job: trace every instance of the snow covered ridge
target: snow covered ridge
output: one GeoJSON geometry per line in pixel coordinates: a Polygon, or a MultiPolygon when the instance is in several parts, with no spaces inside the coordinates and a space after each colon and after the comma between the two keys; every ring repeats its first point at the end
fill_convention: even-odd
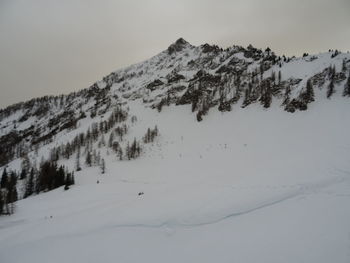
{"type": "Polygon", "coordinates": [[[292,113],[299,110],[307,110],[310,103],[319,104],[328,102],[323,98],[334,99],[341,96],[350,97],[350,54],[333,51],[316,55],[305,54],[301,59],[276,56],[268,47],[265,51],[251,46],[246,47],[234,46],[224,50],[220,47],[206,44],[196,47],[180,38],[166,50],[144,62],[113,72],[88,88],[68,95],[42,97],[10,106],[0,111],[0,165],[3,171],[5,166],[19,174],[24,173],[20,178],[25,178],[33,167],[37,174],[41,163],[48,160],[54,162],[75,159],[75,170],[81,170],[80,158],[85,160],[88,166],[106,166],[102,152],[113,152],[120,161],[133,159],[142,155],[147,149],[146,145],[158,136],[157,124],[139,129],[138,119],[142,119],[142,111],[134,112],[134,107],[149,108],[161,112],[163,108],[172,105],[190,105],[195,120],[202,121],[211,109],[223,112],[234,111],[236,107],[246,108],[254,104],[261,105],[261,110],[270,108],[271,103],[276,103],[284,110],[292,113]]]}

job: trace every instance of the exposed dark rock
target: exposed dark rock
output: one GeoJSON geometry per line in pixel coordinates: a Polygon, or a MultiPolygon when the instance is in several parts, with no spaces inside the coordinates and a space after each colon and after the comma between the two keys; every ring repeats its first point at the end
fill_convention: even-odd
{"type": "Polygon", "coordinates": [[[185,79],[185,77],[183,75],[176,73],[172,74],[170,74],[167,76],[168,82],[169,83],[171,83],[179,81],[185,79]]]}
{"type": "Polygon", "coordinates": [[[182,38],[179,39],[174,43],[168,47],[168,52],[170,55],[176,52],[179,52],[183,50],[189,43],[182,38]]]}
{"type": "Polygon", "coordinates": [[[153,91],[158,87],[164,84],[164,82],[163,82],[159,79],[157,79],[147,85],[146,88],[152,91],[153,91]]]}
{"type": "Polygon", "coordinates": [[[222,112],[227,112],[231,111],[231,102],[229,101],[225,101],[227,102],[223,102],[219,104],[218,110],[222,112]]]}
{"type": "Polygon", "coordinates": [[[304,102],[297,99],[292,99],[292,101],[286,105],[285,109],[287,112],[291,112],[292,113],[296,111],[297,110],[303,111],[307,110],[307,104],[304,102]]]}
{"type": "Polygon", "coordinates": [[[216,53],[220,52],[221,49],[218,46],[214,45],[205,44],[201,46],[203,53],[216,53]]]}

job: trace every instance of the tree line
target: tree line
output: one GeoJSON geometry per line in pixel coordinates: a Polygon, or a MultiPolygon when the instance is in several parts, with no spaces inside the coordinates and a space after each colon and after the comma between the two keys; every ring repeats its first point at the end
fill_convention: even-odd
{"type": "Polygon", "coordinates": [[[4,167],[0,183],[0,215],[8,214],[13,214],[15,211],[15,203],[19,198],[17,190],[18,184],[18,180],[24,181],[23,198],[26,198],[32,195],[52,190],[57,188],[63,186],[66,191],[68,188],[75,183],[74,172],[70,172],[63,166],[58,166],[56,162],[46,161],[41,164],[39,169],[32,167],[28,173],[23,167],[21,173],[17,173],[14,171],[8,171],[4,167]]]}

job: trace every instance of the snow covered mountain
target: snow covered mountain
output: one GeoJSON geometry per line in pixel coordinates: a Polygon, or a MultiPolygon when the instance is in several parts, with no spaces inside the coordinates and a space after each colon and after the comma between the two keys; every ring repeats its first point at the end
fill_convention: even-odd
{"type": "Polygon", "coordinates": [[[88,88],[68,95],[44,97],[13,105],[0,111],[0,171],[2,175],[2,213],[15,212],[12,216],[0,216],[0,262],[138,262],[214,262],[350,262],[350,240],[349,223],[350,172],[348,135],[350,131],[350,54],[334,51],[294,58],[276,56],[268,47],[265,51],[250,46],[246,48],[235,46],[225,49],[206,44],[196,47],[180,38],[166,50],[144,62],[113,72],[88,88]]]}

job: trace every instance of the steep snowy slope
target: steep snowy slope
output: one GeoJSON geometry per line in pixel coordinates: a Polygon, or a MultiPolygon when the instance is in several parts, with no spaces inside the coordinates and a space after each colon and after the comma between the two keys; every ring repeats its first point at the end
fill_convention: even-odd
{"type": "MultiPolygon", "coordinates": [[[[262,111],[255,108],[243,109],[223,115],[217,112],[209,115],[208,120],[198,123],[193,121],[189,106],[170,107],[156,117],[157,123],[163,127],[161,137],[143,158],[128,162],[114,162],[106,158],[108,164],[106,174],[101,174],[98,168],[89,168],[77,173],[75,186],[68,191],[61,188],[20,201],[14,215],[0,218],[0,254],[3,262],[116,262],[180,262],[231,262],[236,260],[242,262],[349,262],[350,183],[349,144],[347,139],[350,129],[348,113],[350,104],[342,98],[311,110],[291,115],[275,107],[268,111],[262,111]]],[[[144,109],[142,122],[148,123],[154,121],[154,112],[144,109]]],[[[135,106],[135,111],[143,110],[135,106]]]]}
{"type": "MultiPolygon", "coordinates": [[[[114,72],[90,88],[71,95],[28,102],[2,111],[1,124],[3,137],[16,134],[24,140],[13,144],[14,154],[5,158],[7,169],[20,171],[23,160],[19,151],[25,152],[32,166],[39,168],[41,158],[56,161],[71,170],[76,170],[79,159],[82,170],[75,172],[75,185],[65,192],[62,187],[17,201],[14,215],[0,217],[0,262],[242,262],[350,262],[350,164],[349,160],[350,102],[348,96],[343,96],[349,72],[350,54],[332,52],[292,59],[272,58],[269,50],[260,52],[252,48],[235,47],[225,50],[209,45],[194,47],[180,39],[167,50],[145,62],[114,72]],[[126,150],[135,137],[139,143],[142,153],[129,159],[126,150]],[[160,132],[151,143],[143,140],[147,130],[156,126],[160,132]],[[313,100],[304,95],[308,80],[312,83],[313,100]],[[73,142],[75,137],[82,133],[90,138],[81,143],[73,142]],[[86,156],[95,151],[92,166],[86,163],[86,156]],[[94,133],[94,122],[98,126],[96,138],[87,136],[87,131],[94,133]],[[116,110],[125,117],[111,118],[116,110]],[[127,132],[121,136],[118,127],[126,127],[127,132]],[[105,173],[101,172],[101,159],[105,162],[105,173]],[[331,81],[335,88],[328,97],[331,81]],[[42,132],[35,135],[35,130],[40,127],[42,132]],[[47,111],[43,111],[43,105],[49,105],[47,111]],[[113,132],[112,146],[108,145],[113,132]],[[33,130],[24,131],[33,125],[33,130]],[[257,69],[257,76],[251,75],[257,69]]],[[[21,196],[24,192],[28,178],[20,181],[18,189],[21,196]]]]}

